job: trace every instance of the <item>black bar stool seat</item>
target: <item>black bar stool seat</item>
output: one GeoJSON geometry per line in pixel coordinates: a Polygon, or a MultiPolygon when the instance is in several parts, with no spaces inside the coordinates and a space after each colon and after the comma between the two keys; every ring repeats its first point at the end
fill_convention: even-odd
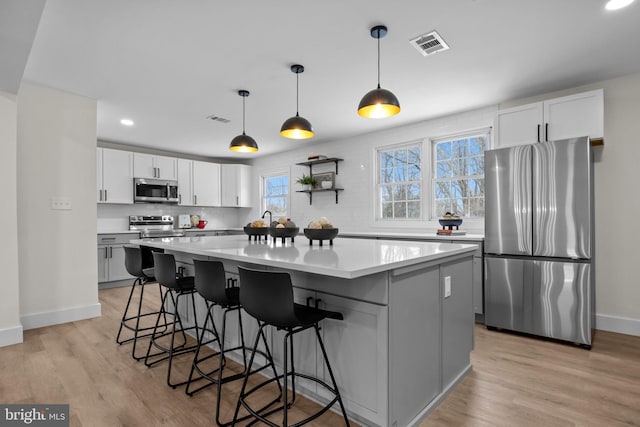
{"type": "Polygon", "coordinates": [[[156,326],[140,326],[141,319],[151,316],[157,316],[159,311],[145,312],[141,311],[144,299],[144,292],[147,285],[157,285],[161,301],[163,297],[161,287],[156,281],[154,276],[153,259],[150,247],[125,246],[125,267],[128,273],[135,277],[130,290],[129,297],[122,316],[116,340],[117,343],[121,345],[126,343],[133,342],[131,355],[136,360],[144,359],[145,355],[138,355],[136,350],[139,339],[149,337],[156,326]],[[133,314],[129,315],[129,311],[133,296],[137,289],[139,292],[139,298],[137,309],[133,314]],[[125,328],[133,332],[133,337],[126,339],[122,337],[122,333],[125,328]]]}
{"type": "Polygon", "coordinates": [[[296,401],[295,378],[300,377],[313,381],[332,393],[334,398],[312,415],[291,426],[300,426],[316,419],[338,402],[346,425],[351,426],[320,334],[319,322],[325,319],[344,320],[341,313],[295,303],[293,296],[293,288],[290,276],[287,272],[262,271],[239,267],[240,279],[240,301],[245,311],[257,319],[260,326],[247,368],[249,371],[253,363],[259,341],[261,336],[269,354],[267,341],[264,335],[264,327],[271,326],[286,331],[283,340],[283,373],[260,383],[247,390],[248,376],[245,376],[233,419],[235,420],[242,405],[257,420],[273,427],[280,426],[266,418],[277,411],[283,411],[282,426],[288,426],[288,411],[296,401]],[[293,335],[311,328],[314,329],[317,341],[322,351],[325,364],[331,380],[331,385],[317,377],[295,372],[294,357],[293,335]],[[253,409],[247,401],[249,396],[274,381],[278,383],[278,387],[282,395],[282,406],[265,413],[253,409]],[[288,400],[288,387],[289,377],[291,377],[292,401],[288,400]],[[287,370],[290,360],[291,370],[287,370]],[[281,378],[283,382],[282,388],[279,382],[281,378]]]}
{"type": "Polygon", "coordinates": [[[194,294],[196,293],[193,276],[184,277],[176,273],[175,257],[171,254],[153,252],[155,276],[158,282],[166,288],[153,333],[151,334],[144,364],[149,367],[168,359],[167,378],[167,384],[173,388],[185,384],[189,381],[173,382],[171,376],[174,357],[188,353],[195,352],[197,348],[198,327],[194,294]],[[178,311],[179,301],[183,296],[190,296],[194,320],[194,326],[185,327],[178,311]],[[196,341],[193,345],[188,345],[188,340],[186,332],[194,330],[196,341]],[[165,320],[166,330],[160,331],[161,325],[160,321],[163,316],[169,316],[173,319],[169,323],[165,320]],[[163,344],[160,339],[171,336],[169,345],[163,344]],[[167,311],[168,296],[169,295],[173,311],[167,311]],[[181,336],[181,344],[176,344],[175,337],[178,332],[181,336]],[[159,351],[152,354],[152,347],[159,351]]]}

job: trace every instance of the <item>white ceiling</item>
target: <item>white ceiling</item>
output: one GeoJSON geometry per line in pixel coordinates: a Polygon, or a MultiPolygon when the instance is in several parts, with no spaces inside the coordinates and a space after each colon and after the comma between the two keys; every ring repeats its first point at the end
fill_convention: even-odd
{"type": "Polygon", "coordinates": [[[191,0],[47,0],[24,73],[23,80],[98,99],[98,139],[211,157],[248,158],[411,123],[508,100],[571,87],[640,71],[640,60],[635,43],[640,40],[640,1],[620,11],[605,11],[604,0],[397,0],[255,0],[233,1],[191,0]],[[355,111],[361,97],[376,86],[376,40],[370,37],[369,28],[384,23],[390,31],[381,41],[381,86],[396,93],[403,111],[395,117],[377,120],[360,118],[355,111]],[[300,77],[300,114],[312,122],[317,136],[311,141],[291,141],[278,135],[282,121],[295,114],[295,76],[289,69],[294,62],[306,66],[300,77]],[[242,130],[242,99],[236,94],[239,89],[248,89],[246,131],[259,143],[259,153],[239,154],[228,151],[229,141],[242,130]],[[424,58],[408,40],[436,29],[451,49],[424,58]],[[211,113],[232,120],[228,125],[204,119],[211,113]],[[128,129],[118,123],[123,116],[134,120],[136,125],[128,129]]]}

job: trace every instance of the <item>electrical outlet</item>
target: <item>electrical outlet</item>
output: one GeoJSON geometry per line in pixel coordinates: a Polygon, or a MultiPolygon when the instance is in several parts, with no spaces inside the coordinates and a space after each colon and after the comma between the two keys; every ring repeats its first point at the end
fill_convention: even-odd
{"type": "Polygon", "coordinates": [[[54,210],[70,210],[72,209],[72,205],[71,198],[65,197],[55,197],[51,199],[51,209],[54,210]]]}
{"type": "Polygon", "coordinates": [[[444,297],[447,298],[451,296],[451,278],[450,276],[446,276],[444,279],[444,297]]]}

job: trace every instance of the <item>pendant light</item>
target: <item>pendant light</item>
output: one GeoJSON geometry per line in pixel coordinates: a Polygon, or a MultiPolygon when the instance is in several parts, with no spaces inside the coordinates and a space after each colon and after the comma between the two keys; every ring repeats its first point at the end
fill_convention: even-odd
{"type": "Polygon", "coordinates": [[[304,72],[304,66],[296,64],[291,66],[291,71],[296,74],[296,115],[286,120],[281,127],[280,134],[286,138],[297,139],[308,139],[314,137],[314,132],[311,123],[307,120],[299,115],[298,111],[299,91],[299,74],[304,72]]]}
{"type": "Polygon", "coordinates": [[[368,118],[383,118],[392,116],[400,112],[400,108],[399,101],[393,93],[380,87],[380,38],[384,38],[387,33],[387,27],[382,25],[371,28],[371,37],[378,39],[378,83],[377,88],[367,93],[362,99],[358,107],[358,115],[368,118]]]}
{"type": "Polygon", "coordinates": [[[254,152],[258,151],[258,147],[256,141],[245,133],[245,98],[249,96],[250,92],[246,90],[239,90],[237,94],[243,98],[243,130],[242,134],[235,137],[231,142],[229,148],[231,151],[240,152],[254,152]]]}

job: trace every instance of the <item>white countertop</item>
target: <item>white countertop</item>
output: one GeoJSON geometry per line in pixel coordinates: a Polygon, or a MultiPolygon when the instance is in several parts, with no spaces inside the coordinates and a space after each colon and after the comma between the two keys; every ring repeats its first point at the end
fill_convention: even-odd
{"type": "Polygon", "coordinates": [[[385,231],[370,231],[366,232],[350,231],[346,231],[340,230],[340,235],[344,237],[384,238],[395,239],[430,239],[437,240],[484,241],[484,234],[449,235],[438,235],[434,232],[407,232],[385,231]]]}
{"type": "Polygon", "coordinates": [[[470,244],[421,242],[413,241],[335,238],[331,247],[327,241],[321,248],[316,241],[312,246],[304,236],[298,236],[292,244],[288,239],[284,245],[279,239],[274,243],[272,239],[265,241],[250,241],[245,235],[225,236],[181,237],[131,240],[131,243],[198,255],[209,256],[237,261],[282,268],[349,279],[440,259],[459,254],[472,253],[478,246],[470,244]]]}

